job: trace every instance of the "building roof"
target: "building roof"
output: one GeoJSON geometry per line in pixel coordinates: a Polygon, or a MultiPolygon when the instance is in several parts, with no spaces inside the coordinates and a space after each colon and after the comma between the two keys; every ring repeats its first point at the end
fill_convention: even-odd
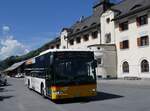
{"type": "Polygon", "coordinates": [[[82,19],[81,21],[77,21],[75,24],[70,27],[71,28],[73,33],[75,33],[84,29],[85,28],[87,28],[91,26],[96,24],[100,24],[100,16],[98,15],[93,15],[82,19]]]}
{"type": "Polygon", "coordinates": [[[123,0],[123,1],[111,7],[113,9],[118,11],[119,13],[115,16],[115,20],[118,19],[120,19],[126,17],[130,15],[132,15],[141,11],[143,11],[150,8],[150,0],[123,0]]]}
{"type": "Polygon", "coordinates": [[[16,69],[20,66],[24,64],[26,62],[24,61],[20,62],[14,64],[5,70],[3,71],[5,72],[12,71],[16,69]]]}
{"type": "Polygon", "coordinates": [[[100,5],[102,5],[100,1],[100,0],[99,1],[98,3],[94,5],[93,10],[93,14],[91,16],[85,17],[82,16],[79,21],[78,21],[69,28],[72,30],[70,34],[69,35],[69,36],[74,34],[77,33],[82,32],[84,30],[88,31],[87,30],[89,29],[90,31],[91,27],[95,26],[99,26],[100,28],[100,17],[101,15],[104,11],[102,6],[100,5]]]}

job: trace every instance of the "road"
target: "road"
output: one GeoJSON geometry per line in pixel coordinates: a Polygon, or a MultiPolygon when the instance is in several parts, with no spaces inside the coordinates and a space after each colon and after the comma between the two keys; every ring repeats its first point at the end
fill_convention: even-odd
{"type": "Polygon", "coordinates": [[[18,79],[10,78],[8,79],[9,85],[5,87],[0,87],[0,111],[150,111],[150,83],[147,79],[146,81],[148,82],[134,81],[119,81],[115,80],[113,81],[109,81],[103,80],[98,82],[98,96],[94,98],[80,99],[71,100],[67,101],[60,101],[59,103],[55,103],[48,99],[45,99],[35,92],[27,89],[24,83],[23,79],[18,79]]]}

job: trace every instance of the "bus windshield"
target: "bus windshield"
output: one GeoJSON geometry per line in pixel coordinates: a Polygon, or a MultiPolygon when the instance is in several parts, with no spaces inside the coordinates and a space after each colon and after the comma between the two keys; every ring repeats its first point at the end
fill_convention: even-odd
{"type": "Polygon", "coordinates": [[[95,68],[92,67],[93,58],[91,54],[90,56],[91,53],[87,54],[83,53],[81,55],[81,52],[78,56],[74,53],[73,52],[71,56],[67,53],[67,56],[63,55],[62,57],[62,54],[60,59],[58,55],[56,59],[55,58],[55,63],[54,67],[55,71],[55,84],[58,85],[62,85],[71,84],[69,85],[76,84],[81,84],[92,83],[96,83],[96,79],[95,68]],[[63,60],[62,58],[63,56],[63,60]]]}

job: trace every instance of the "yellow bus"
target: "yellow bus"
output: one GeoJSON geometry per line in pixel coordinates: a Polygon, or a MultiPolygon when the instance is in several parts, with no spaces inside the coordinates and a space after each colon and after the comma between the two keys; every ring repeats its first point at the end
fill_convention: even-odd
{"type": "Polygon", "coordinates": [[[50,50],[52,49],[43,52],[38,56],[27,61],[26,64],[26,69],[27,73],[26,79],[28,87],[29,88],[34,90],[38,92],[42,95],[47,97],[53,100],[57,100],[69,98],[85,97],[96,96],[97,89],[96,74],[95,68],[97,67],[97,63],[94,59],[94,53],[91,51],[87,50],[83,50],[57,49],[50,50]]]}

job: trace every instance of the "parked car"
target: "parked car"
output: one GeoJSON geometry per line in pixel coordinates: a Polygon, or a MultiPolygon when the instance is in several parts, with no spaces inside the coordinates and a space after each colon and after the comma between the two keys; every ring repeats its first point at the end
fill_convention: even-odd
{"type": "Polygon", "coordinates": [[[24,74],[20,73],[19,72],[16,76],[15,74],[15,78],[24,78],[24,74]]]}
{"type": "Polygon", "coordinates": [[[6,75],[2,74],[0,74],[0,85],[5,85],[3,86],[7,85],[7,79],[6,75]]]}

